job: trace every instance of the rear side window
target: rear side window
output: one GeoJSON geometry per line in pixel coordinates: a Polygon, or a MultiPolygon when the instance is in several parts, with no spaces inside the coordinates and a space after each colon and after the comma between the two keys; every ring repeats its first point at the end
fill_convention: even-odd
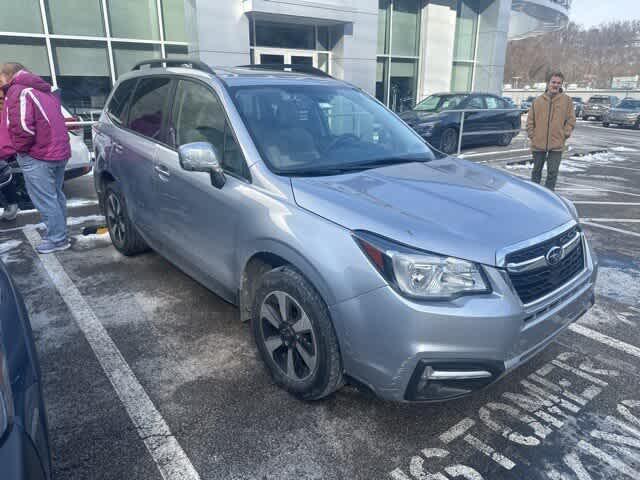
{"type": "Polygon", "coordinates": [[[484,98],[488,109],[502,109],[506,108],[505,102],[502,100],[495,97],[489,96],[488,96],[484,98]]]}
{"type": "Polygon", "coordinates": [[[122,125],[126,123],[126,107],[129,99],[134,90],[137,79],[132,79],[124,81],[120,84],[112,96],[107,109],[108,114],[115,123],[122,125]]]}
{"type": "Polygon", "coordinates": [[[166,77],[151,77],[140,80],[130,102],[128,127],[132,130],[151,139],[160,140],[163,124],[166,114],[169,95],[171,86],[171,79],[166,77]]]}

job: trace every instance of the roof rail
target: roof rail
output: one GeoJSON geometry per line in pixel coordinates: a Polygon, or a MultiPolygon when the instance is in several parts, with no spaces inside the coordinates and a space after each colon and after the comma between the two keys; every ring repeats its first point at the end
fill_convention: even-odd
{"type": "Polygon", "coordinates": [[[305,73],[318,76],[327,77],[331,77],[328,73],[313,66],[296,64],[255,64],[251,65],[242,65],[235,68],[241,68],[255,70],[261,70],[285,71],[300,73],[305,73]]]}
{"type": "Polygon", "coordinates": [[[202,71],[211,74],[215,75],[215,72],[207,65],[203,62],[192,58],[185,57],[183,58],[164,58],[147,60],[137,63],[132,69],[133,71],[143,69],[140,67],[147,66],[150,68],[161,68],[178,67],[189,68],[202,71]]]}

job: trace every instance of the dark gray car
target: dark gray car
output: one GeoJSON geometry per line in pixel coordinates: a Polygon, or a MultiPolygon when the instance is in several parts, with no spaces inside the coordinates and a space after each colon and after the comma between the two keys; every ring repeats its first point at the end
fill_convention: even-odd
{"type": "Polygon", "coordinates": [[[593,305],[597,262],[579,225],[575,208],[550,190],[485,166],[435,153],[424,140],[382,104],[360,89],[320,73],[257,69],[250,67],[211,70],[199,63],[163,68],[162,61],[151,61],[151,67],[122,76],[95,130],[96,186],[114,246],[127,256],[152,248],[223,298],[239,306],[241,320],[250,320],[258,350],[276,383],[304,400],[325,397],[353,378],[384,398],[401,401],[440,400],[461,396],[491,383],[536,354],[593,305]]]}

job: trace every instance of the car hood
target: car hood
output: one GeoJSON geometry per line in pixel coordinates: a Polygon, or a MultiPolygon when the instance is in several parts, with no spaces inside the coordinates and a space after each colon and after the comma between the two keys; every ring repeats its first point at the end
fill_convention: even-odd
{"type": "Polygon", "coordinates": [[[292,177],[291,182],[296,203],[303,208],[351,230],[365,230],[416,248],[469,260],[489,265],[496,265],[496,254],[498,250],[549,231],[570,221],[573,217],[562,200],[550,191],[497,170],[452,157],[425,163],[414,163],[397,165],[342,175],[325,177],[292,177]]]}
{"type": "Polygon", "coordinates": [[[424,122],[435,121],[439,120],[442,116],[442,112],[423,111],[411,110],[412,111],[407,111],[400,114],[400,118],[408,124],[413,125],[424,122]]]}

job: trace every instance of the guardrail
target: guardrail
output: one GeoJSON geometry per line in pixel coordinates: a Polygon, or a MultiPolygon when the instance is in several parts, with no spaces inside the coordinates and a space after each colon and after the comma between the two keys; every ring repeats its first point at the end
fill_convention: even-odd
{"type": "Polygon", "coordinates": [[[81,128],[82,130],[82,136],[83,140],[90,152],[94,151],[93,150],[93,141],[91,132],[91,128],[99,122],[96,121],[66,121],[65,124],[69,130],[78,131],[78,135],[81,128]]]}
{"type": "Polygon", "coordinates": [[[455,109],[442,111],[442,113],[460,113],[460,126],[458,134],[457,153],[460,156],[462,145],[463,136],[501,135],[499,134],[512,133],[517,134],[524,130],[521,125],[521,129],[493,130],[485,130],[477,132],[464,132],[465,116],[468,113],[484,113],[489,112],[493,113],[502,112],[516,112],[523,113],[520,108],[511,108],[507,109],[455,109]]]}

